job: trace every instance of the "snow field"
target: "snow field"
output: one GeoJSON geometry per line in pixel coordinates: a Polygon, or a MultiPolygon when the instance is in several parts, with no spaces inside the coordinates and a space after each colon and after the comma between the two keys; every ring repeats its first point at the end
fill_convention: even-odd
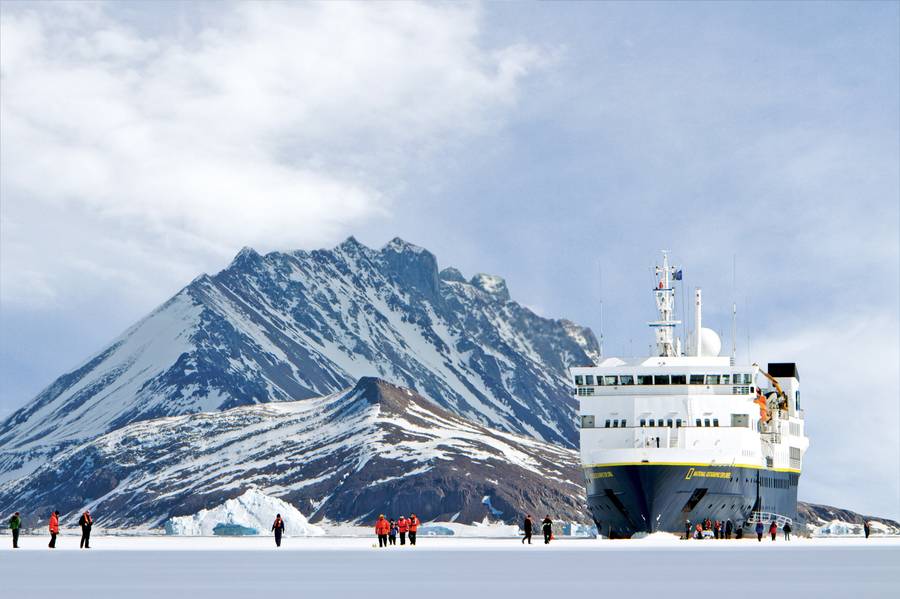
{"type": "Polygon", "coordinates": [[[563,540],[523,547],[517,539],[477,539],[425,538],[415,547],[372,548],[372,538],[287,538],[279,550],[270,537],[99,537],[92,540],[93,550],[78,550],[78,536],[61,536],[57,551],[46,549],[47,537],[23,536],[20,551],[11,551],[7,535],[0,553],[0,572],[4,597],[133,598],[181,596],[186,590],[193,599],[209,598],[222,599],[281,595],[316,598],[426,595],[429,599],[487,597],[608,596],[731,597],[889,597],[900,592],[900,538],[776,541],[685,541],[657,536],[627,541],[563,540]]]}

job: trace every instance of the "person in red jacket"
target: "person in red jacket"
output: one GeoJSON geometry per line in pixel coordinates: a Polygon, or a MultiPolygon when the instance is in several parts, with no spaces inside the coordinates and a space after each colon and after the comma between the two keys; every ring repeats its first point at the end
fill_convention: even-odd
{"type": "Polygon", "coordinates": [[[777,524],[775,520],[772,520],[769,528],[769,532],[771,536],[771,540],[774,542],[775,541],[777,536],[778,528],[777,524]]]}
{"type": "Polygon", "coordinates": [[[48,548],[55,548],[56,540],[57,536],[59,532],[59,511],[54,511],[51,515],[49,521],[49,530],[51,538],[48,548]]]}
{"type": "Polygon", "coordinates": [[[388,547],[388,536],[390,529],[390,523],[385,518],[383,514],[378,517],[375,527],[375,531],[379,542],[379,547],[388,547]]]}
{"type": "Polygon", "coordinates": [[[405,546],[406,542],[406,535],[409,530],[409,521],[404,517],[406,516],[401,515],[397,522],[398,530],[400,534],[400,544],[405,546]]]}
{"type": "Polygon", "coordinates": [[[409,529],[409,537],[410,543],[413,547],[416,543],[416,539],[417,529],[420,523],[419,519],[418,519],[414,513],[412,513],[408,521],[409,529]]]}

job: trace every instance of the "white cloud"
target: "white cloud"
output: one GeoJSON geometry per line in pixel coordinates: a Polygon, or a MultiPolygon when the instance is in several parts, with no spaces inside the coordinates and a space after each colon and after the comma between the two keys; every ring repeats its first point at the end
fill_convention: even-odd
{"type": "Polygon", "coordinates": [[[200,28],[150,34],[114,17],[108,6],[68,4],[4,11],[0,24],[2,151],[2,300],[7,304],[32,305],[56,301],[84,277],[138,284],[185,282],[203,268],[215,268],[243,244],[261,248],[313,246],[331,243],[364,223],[390,214],[392,190],[401,185],[406,165],[490,130],[515,103],[520,79],[546,61],[542,50],[524,44],[486,49],[481,43],[481,17],[478,7],[434,4],[242,3],[209,15],[200,28]]]}

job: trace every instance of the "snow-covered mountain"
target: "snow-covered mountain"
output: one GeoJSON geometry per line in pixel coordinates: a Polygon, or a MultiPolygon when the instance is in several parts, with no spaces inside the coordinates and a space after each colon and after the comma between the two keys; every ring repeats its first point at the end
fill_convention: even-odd
{"type": "Polygon", "coordinates": [[[350,391],[292,402],[273,402],[219,411],[136,422],[63,451],[29,475],[0,486],[0,513],[21,510],[30,524],[54,508],[60,510],[70,525],[86,507],[104,527],[158,528],[171,518],[214,508],[253,489],[288,502],[316,522],[321,520],[368,523],[379,513],[404,514],[415,512],[424,520],[470,522],[489,519],[516,522],[524,510],[572,521],[588,521],[586,509],[577,452],[523,435],[496,431],[456,416],[411,391],[374,378],[363,378],[350,391]]]}
{"type": "Polygon", "coordinates": [[[592,363],[599,350],[593,332],[567,321],[543,318],[512,300],[502,278],[479,273],[468,281],[453,267],[440,272],[433,254],[396,238],[377,251],[350,238],[334,249],[261,255],[251,249],[243,249],[228,268],[213,276],[201,276],[77,369],[60,377],[0,426],[0,483],[27,474],[48,456],[133,422],[168,416],[222,410],[238,406],[320,397],[347,388],[363,376],[376,376],[413,389],[456,414],[498,428],[573,447],[576,441],[575,404],[565,377],[568,365],[592,363]]]}
{"type": "Polygon", "coordinates": [[[824,537],[831,536],[860,536],[864,534],[863,527],[864,521],[870,521],[873,535],[900,535],[900,523],[889,519],[871,516],[865,516],[847,509],[836,508],[832,506],[798,502],[798,509],[799,513],[806,523],[811,535],[824,537]]]}

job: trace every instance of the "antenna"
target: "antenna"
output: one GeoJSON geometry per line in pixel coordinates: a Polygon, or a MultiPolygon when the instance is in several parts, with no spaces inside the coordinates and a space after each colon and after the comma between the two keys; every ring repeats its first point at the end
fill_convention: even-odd
{"type": "Polygon", "coordinates": [[[603,323],[603,291],[602,268],[602,264],[598,264],[599,270],[600,299],[599,304],[600,329],[599,332],[599,344],[600,358],[604,359],[603,344],[604,340],[603,323]]]}
{"type": "Polygon", "coordinates": [[[733,301],[732,322],[732,347],[731,364],[734,365],[736,361],[736,282],[736,252],[733,256],[733,269],[732,292],[733,301]]]}

